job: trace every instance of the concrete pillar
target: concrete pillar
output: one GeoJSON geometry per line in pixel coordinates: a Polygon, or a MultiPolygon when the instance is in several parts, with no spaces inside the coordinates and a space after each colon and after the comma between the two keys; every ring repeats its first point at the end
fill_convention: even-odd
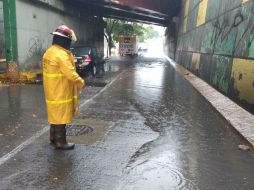
{"type": "Polygon", "coordinates": [[[19,72],[17,60],[17,36],[16,17],[16,11],[15,0],[3,0],[4,20],[5,48],[5,53],[7,64],[7,76],[8,78],[17,79],[19,76],[19,72]]]}

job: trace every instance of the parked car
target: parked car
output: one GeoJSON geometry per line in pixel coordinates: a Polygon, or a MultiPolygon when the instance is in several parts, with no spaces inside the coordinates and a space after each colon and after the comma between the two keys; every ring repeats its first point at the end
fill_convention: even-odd
{"type": "Polygon", "coordinates": [[[97,74],[99,74],[102,72],[104,72],[104,66],[105,60],[104,60],[102,55],[99,53],[97,48],[95,47],[84,45],[80,46],[72,47],[71,50],[74,56],[74,59],[76,66],[77,73],[81,76],[92,75],[93,77],[97,74]]]}

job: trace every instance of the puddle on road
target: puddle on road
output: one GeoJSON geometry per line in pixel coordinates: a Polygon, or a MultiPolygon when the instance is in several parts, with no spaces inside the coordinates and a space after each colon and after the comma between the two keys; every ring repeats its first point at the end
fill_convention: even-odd
{"type": "MultiPolygon", "coordinates": [[[[83,144],[88,145],[102,142],[109,131],[115,125],[111,122],[103,121],[102,120],[88,119],[75,119],[70,127],[67,127],[67,135],[68,141],[72,142],[76,144],[83,144]]],[[[39,138],[45,141],[49,141],[49,132],[39,138]]]]}
{"type": "Polygon", "coordinates": [[[149,159],[145,160],[141,160],[137,162],[132,164],[126,171],[126,173],[117,188],[119,190],[130,190],[139,189],[152,190],[175,189],[196,190],[198,189],[194,182],[186,178],[182,173],[180,168],[176,168],[176,164],[169,163],[169,157],[167,153],[162,154],[156,158],[149,159]]]}

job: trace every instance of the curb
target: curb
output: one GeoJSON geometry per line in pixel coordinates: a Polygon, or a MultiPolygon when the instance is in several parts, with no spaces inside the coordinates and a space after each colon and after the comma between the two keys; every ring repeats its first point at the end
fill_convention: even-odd
{"type": "Polygon", "coordinates": [[[252,149],[254,149],[254,115],[253,115],[238,105],[230,99],[216,90],[206,82],[201,79],[193,74],[189,71],[180,65],[176,63],[172,60],[170,58],[166,57],[166,58],[172,66],[173,65],[176,70],[188,81],[189,81],[196,90],[215,108],[215,110],[219,112],[224,118],[240,135],[246,139],[251,146],[252,149]]]}

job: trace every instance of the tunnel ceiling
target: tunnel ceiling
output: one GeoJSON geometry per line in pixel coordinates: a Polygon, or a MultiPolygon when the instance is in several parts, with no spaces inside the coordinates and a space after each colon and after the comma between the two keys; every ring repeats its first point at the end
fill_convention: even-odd
{"type": "MultiPolygon", "coordinates": [[[[173,16],[177,15],[181,5],[181,0],[72,0],[71,2],[83,10],[95,16],[98,16],[123,20],[127,21],[138,22],[142,23],[159,25],[163,26],[167,26],[168,22],[173,16]]],[[[71,1],[64,0],[68,3],[71,1]]]]}

